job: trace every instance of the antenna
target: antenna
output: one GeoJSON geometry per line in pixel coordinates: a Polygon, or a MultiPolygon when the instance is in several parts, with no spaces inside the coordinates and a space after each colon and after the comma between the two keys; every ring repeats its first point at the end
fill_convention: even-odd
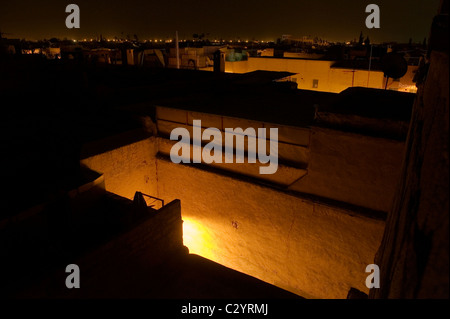
{"type": "Polygon", "coordinates": [[[177,69],[180,69],[179,51],[179,44],[178,31],[176,31],[176,49],[177,65],[177,69]]]}
{"type": "Polygon", "coordinates": [[[370,50],[369,65],[368,74],[367,87],[369,87],[369,83],[370,75],[371,68],[372,54],[372,50],[373,46],[371,43],[370,50]]]}

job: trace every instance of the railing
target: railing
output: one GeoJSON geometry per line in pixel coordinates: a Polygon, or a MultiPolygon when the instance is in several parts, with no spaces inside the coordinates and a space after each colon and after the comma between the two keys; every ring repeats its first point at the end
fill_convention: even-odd
{"type": "Polygon", "coordinates": [[[150,195],[145,194],[141,192],[136,192],[134,198],[134,203],[138,204],[139,202],[143,203],[142,202],[148,207],[152,207],[154,206],[149,206],[156,201],[160,201],[162,203],[162,207],[164,207],[164,200],[150,195]],[[145,200],[144,197],[144,196],[150,198],[155,200],[148,205],[147,205],[145,200]]]}

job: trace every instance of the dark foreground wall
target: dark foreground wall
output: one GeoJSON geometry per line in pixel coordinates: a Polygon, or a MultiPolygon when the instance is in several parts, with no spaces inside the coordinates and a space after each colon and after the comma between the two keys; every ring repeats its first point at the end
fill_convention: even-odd
{"type": "MultiPolygon", "coordinates": [[[[60,264],[56,271],[38,281],[16,297],[35,298],[136,298],[146,296],[147,290],[151,290],[154,280],[148,280],[158,276],[158,267],[163,267],[169,259],[188,253],[183,245],[182,232],[181,205],[180,200],[174,200],[157,211],[149,208],[148,211],[142,212],[142,216],[134,221],[130,225],[101,244],[94,247],[89,248],[78,257],[69,255],[65,265],[60,264]],[[80,272],[80,289],[67,289],[65,284],[66,278],[69,274],[65,272],[65,266],[69,261],[79,266],[80,272]]],[[[132,206],[128,204],[129,208],[128,214],[133,214],[132,206]]],[[[78,235],[81,241],[85,234],[81,232],[78,235]]],[[[98,231],[101,232],[100,225],[98,231]]]]}
{"type": "Polygon", "coordinates": [[[420,84],[414,107],[401,178],[401,182],[394,200],[393,208],[389,214],[382,243],[374,262],[379,265],[381,274],[380,289],[371,289],[370,298],[449,298],[449,154],[448,150],[449,140],[449,93],[448,28],[448,1],[443,1],[441,11],[446,11],[446,16],[440,15],[434,20],[430,40],[429,69],[423,68],[419,78],[420,84]]]}

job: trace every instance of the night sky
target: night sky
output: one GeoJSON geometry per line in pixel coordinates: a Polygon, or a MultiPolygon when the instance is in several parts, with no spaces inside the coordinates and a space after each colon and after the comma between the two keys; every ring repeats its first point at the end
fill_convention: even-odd
{"type": "Polygon", "coordinates": [[[191,38],[193,33],[204,33],[208,39],[275,40],[285,33],[296,37],[315,36],[332,41],[349,41],[359,36],[360,30],[374,42],[394,41],[407,43],[410,37],[415,42],[422,42],[428,35],[433,17],[436,13],[439,5],[439,0],[372,0],[368,1],[354,0],[258,0],[228,0],[224,1],[208,0],[171,0],[167,1],[141,0],[74,0],[70,1],[56,0],[2,0],[0,4],[0,30],[9,38],[41,39],[55,37],[73,39],[94,38],[101,34],[106,38],[132,36],[136,33],[140,39],[164,39],[173,38],[175,30],[179,30],[180,38],[191,38]],[[381,13],[381,29],[367,29],[365,25],[365,6],[371,3],[379,4],[381,13]],[[81,12],[81,28],[69,30],[65,25],[65,6],[71,3],[79,4],[81,12]]]}

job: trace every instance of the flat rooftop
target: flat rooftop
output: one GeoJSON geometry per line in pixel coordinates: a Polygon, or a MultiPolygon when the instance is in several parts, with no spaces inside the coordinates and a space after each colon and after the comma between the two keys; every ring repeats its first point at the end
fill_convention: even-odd
{"type": "Polygon", "coordinates": [[[366,87],[353,87],[345,90],[340,93],[328,104],[324,104],[319,107],[321,112],[327,112],[339,114],[356,115],[364,117],[409,122],[412,112],[412,107],[416,94],[412,93],[408,93],[389,90],[365,88],[366,87]]]}
{"type": "Polygon", "coordinates": [[[81,145],[142,127],[140,116],[151,116],[155,121],[155,106],[163,106],[299,127],[309,127],[315,124],[316,109],[326,112],[357,114],[382,119],[409,119],[413,95],[389,91],[366,89],[361,88],[343,92],[339,94],[296,89],[295,83],[277,81],[293,74],[288,72],[257,71],[245,74],[218,73],[205,71],[111,66],[98,66],[73,62],[53,61],[25,57],[0,62],[0,131],[0,140],[5,155],[1,158],[0,163],[4,169],[0,176],[9,190],[4,195],[7,208],[2,215],[9,215],[41,202],[48,195],[78,185],[80,177],[79,166],[81,145]]]}
{"type": "MultiPolygon", "coordinates": [[[[303,90],[298,90],[293,82],[276,82],[270,78],[270,74],[264,74],[265,71],[256,71],[240,75],[220,85],[213,85],[203,91],[195,92],[182,97],[161,99],[154,102],[156,105],[201,112],[273,123],[292,126],[305,127],[312,125],[314,121],[315,107],[329,103],[336,94],[332,93],[303,90]]],[[[282,78],[291,74],[282,72],[271,72],[272,76],[282,78]]]]}
{"type": "Polygon", "coordinates": [[[340,93],[328,104],[320,105],[317,110],[316,125],[321,126],[368,135],[399,140],[405,140],[406,138],[412,113],[412,109],[416,94],[378,89],[373,89],[362,87],[353,87],[345,90],[340,93]]]}

